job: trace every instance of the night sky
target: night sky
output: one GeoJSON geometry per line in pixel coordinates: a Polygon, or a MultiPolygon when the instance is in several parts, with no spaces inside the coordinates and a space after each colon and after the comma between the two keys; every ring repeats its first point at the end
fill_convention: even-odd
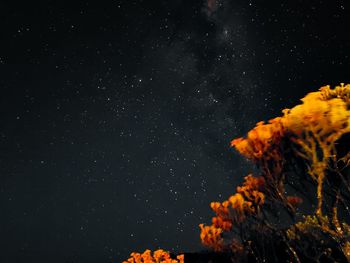
{"type": "Polygon", "coordinates": [[[350,81],[349,3],[345,1],[297,0],[290,1],[206,0],[191,1],[187,0],[157,1],[125,0],[119,1],[1,1],[0,6],[0,118],[0,262],[121,262],[133,251],[162,248],[175,252],[201,251],[198,223],[209,223],[212,215],[209,205],[211,201],[223,200],[234,192],[235,187],[254,167],[229,147],[230,140],[243,135],[257,122],[278,116],[282,108],[294,106],[303,95],[327,84],[334,85],[350,81]]]}

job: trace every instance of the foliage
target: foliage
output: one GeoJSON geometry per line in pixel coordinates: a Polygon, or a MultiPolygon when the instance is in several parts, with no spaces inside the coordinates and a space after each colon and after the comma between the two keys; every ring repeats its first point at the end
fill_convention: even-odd
{"type": "Polygon", "coordinates": [[[307,94],[302,100],[302,104],[283,110],[283,116],[272,119],[268,123],[260,122],[243,138],[234,139],[230,144],[242,155],[256,164],[261,174],[259,176],[247,175],[242,186],[237,187],[235,194],[222,203],[216,202],[210,204],[215,214],[211,226],[200,225],[202,244],[217,251],[232,253],[237,260],[253,262],[276,261],[301,262],[306,260],[310,262],[345,260],[350,260],[350,235],[348,222],[349,214],[350,175],[349,170],[350,154],[350,85],[342,84],[333,89],[328,86],[323,87],[318,91],[307,94]],[[277,248],[281,248],[286,252],[274,251],[280,258],[272,258],[263,251],[272,249],[258,243],[257,237],[263,237],[267,246],[272,236],[277,248]],[[299,244],[307,239],[311,248],[307,249],[299,244]],[[281,211],[286,211],[289,217],[289,221],[281,211]],[[307,199],[307,204],[303,205],[303,199],[300,195],[307,199]],[[301,183],[308,185],[306,190],[301,183]],[[291,197],[287,192],[294,192],[291,197]],[[286,225],[280,221],[290,222],[286,225]],[[313,210],[314,214],[306,215],[313,210]],[[311,189],[311,197],[307,192],[311,189]],[[300,214],[305,215],[300,219],[300,214]]]}

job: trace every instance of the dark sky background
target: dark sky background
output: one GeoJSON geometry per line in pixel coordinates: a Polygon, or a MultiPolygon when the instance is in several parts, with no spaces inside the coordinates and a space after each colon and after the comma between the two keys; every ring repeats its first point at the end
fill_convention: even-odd
{"type": "Polygon", "coordinates": [[[230,139],[244,135],[256,122],[278,116],[282,108],[294,106],[303,95],[327,84],[333,85],[350,81],[349,3],[345,1],[297,0],[289,1],[225,0],[117,1],[4,1],[0,2],[0,209],[0,262],[120,262],[132,252],[161,247],[171,251],[199,251],[203,249],[199,240],[199,223],[209,223],[212,215],[209,205],[210,201],[225,200],[253,167],[229,147],[230,139]]]}

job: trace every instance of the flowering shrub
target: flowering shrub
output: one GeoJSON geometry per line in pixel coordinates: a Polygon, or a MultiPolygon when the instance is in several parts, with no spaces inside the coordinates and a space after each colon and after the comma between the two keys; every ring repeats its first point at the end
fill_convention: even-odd
{"type": "Polygon", "coordinates": [[[333,89],[328,86],[323,87],[318,91],[307,94],[302,100],[302,104],[298,105],[291,109],[282,110],[283,116],[275,118],[266,123],[260,122],[244,137],[233,139],[231,145],[242,155],[256,164],[261,173],[259,176],[247,175],[242,186],[237,186],[236,193],[223,202],[213,202],[210,206],[216,215],[212,220],[212,226],[200,225],[201,233],[200,238],[204,245],[217,251],[234,253],[236,259],[240,257],[245,259],[251,257],[252,262],[266,261],[269,256],[262,253],[267,247],[262,247],[257,243],[256,236],[264,236],[267,244],[270,236],[276,239],[291,260],[299,263],[301,259],[311,261],[319,256],[333,261],[335,256],[342,259],[350,260],[350,228],[346,219],[349,219],[350,181],[350,85],[342,84],[333,89]],[[295,221],[297,216],[298,207],[302,205],[303,199],[299,194],[306,195],[309,203],[304,212],[309,213],[313,210],[315,214],[300,218],[299,222],[295,221]],[[298,243],[304,238],[311,238],[310,243],[315,243],[314,256],[309,257],[305,249],[298,243]],[[289,228],[279,222],[275,223],[272,219],[276,215],[279,220],[284,209],[291,218],[289,228]],[[316,198],[315,209],[311,201],[313,196],[308,196],[306,189],[301,188],[300,182],[309,182],[309,189],[315,189],[314,194],[316,198]],[[331,240],[336,242],[337,249],[331,247],[331,240]],[[286,194],[292,187],[294,191],[292,196],[286,194]],[[338,209],[342,208],[342,218],[339,219],[338,209]],[[341,145],[343,150],[338,150],[341,145]],[[330,247],[324,247],[327,243],[330,247]],[[323,249],[328,249],[326,253],[323,249]]]}

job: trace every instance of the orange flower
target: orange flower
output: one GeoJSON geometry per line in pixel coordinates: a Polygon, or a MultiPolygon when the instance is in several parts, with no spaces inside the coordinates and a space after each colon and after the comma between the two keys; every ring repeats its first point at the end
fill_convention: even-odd
{"type": "Polygon", "coordinates": [[[214,227],[223,229],[225,231],[229,231],[231,229],[232,225],[232,223],[230,219],[225,219],[225,220],[220,217],[213,217],[212,219],[212,223],[214,227]]]}
{"type": "Polygon", "coordinates": [[[237,193],[236,194],[232,196],[229,198],[229,202],[231,203],[232,208],[238,211],[238,212],[241,211],[243,212],[244,199],[242,195],[243,194],[237,193]]]}
{"type": "Polygon", "coordinates": [[[124,263],[184,263],[184,255],[178,255],[176,259],[172,259],[169,253],[161,249],[159,249],[153,252],[153,256],[152,257],[151,250],[146,249],[142,254],[138,253],[135,252],[131,253],[130,257],[128,260],[123,262],[124,263]]]}
{"type": "Polygon", "coordinates": [[[229,215],[228,202],[223,202],[222,204],[219,202],[212,202],[210,205],[213,211],[218,215],[224,218],[228,217],[229,215]]]}
{"type": "Polygon", "coordinates": [[[223,239],[222,235],[223,231],[221,228],[217,228],[213,226],[205,226],[202,224],[199,225],[199,226],[201,230],[200,237],[202,244],[215,250],[216,251],[222,251],[223,247],[223,239]]]}
{"type": "Polygon", "coordinates": [[[274,148],[280,141],[284,133],[284,131],[281,118],[276,118],[271,120],[266,124],[263,122],[258,122],[255,128],[248,132],[247,138],[238,138],[231,141],[231,146],[234,147],[244,156],[255,161],[259,160],[263,158],[270,159],[276,154],[274,148]]]}

